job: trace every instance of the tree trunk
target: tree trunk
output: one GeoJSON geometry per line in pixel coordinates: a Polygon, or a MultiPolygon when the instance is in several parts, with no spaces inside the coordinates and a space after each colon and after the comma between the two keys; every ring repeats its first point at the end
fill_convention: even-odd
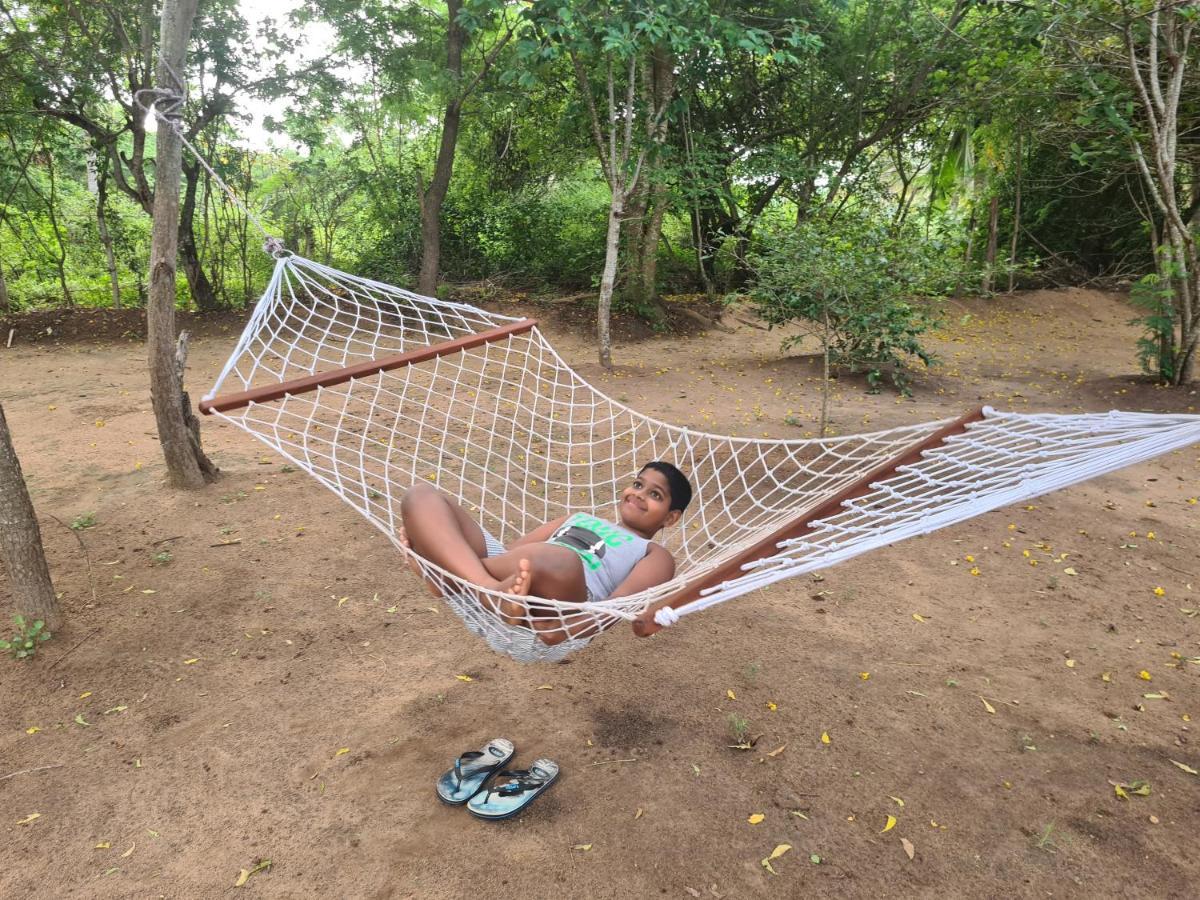
{"type": "MultiPolygon", "coordinates": [[[[1175,358],[1174,341],[1174,315],[1173,306],[1170,299],[1165,299],[1160,296],[1157,304],[1156,315],[1170,317],[1173,326],[1169,329],[1158,329],[1158,378],[1165,383],[1170,381],[1170,362],[1175,358]]],[[[1164,284],[1170,284],[1172,276],[1169,255],[1160,243],[1159,227],[1151,213],[1147,213],[1146,218],[1152,251],[1152,257],[1157,273],[1164,284]]]]}
{"type": "Polygon", "coordinates": [[[606,242],[606,253],[600,288],[597,315],[599,351],[599,363],[606,369],[612,369],[611,338],[610,320],[612,296],[618,263],[621,223],[625,198],[623,191],[614,188],[610,208],[606,242]]]}
{"type": "Polygon", "coordinates": [[[418,182],[421,223],[422,253],[418,279],[418,293],[433,297],[436,293],[440,261],[440,217],[452,175],[461,115],[462,52],[466,39],[466,32],[457,21],[461,0],[448,0],[447,67],[455,79],[455,96],[446,106],[439,147],[432,178],[427,188],[423,190],[418,182]]]}
{"type": "Polygon", "coordinates": [[[66,246],[59,223],[57,212],[58,206],[55,175],[52,152],[46,147],[46,168],[49,185],[49,199],[46,205],[46,209],[59,250],[54,258],[57,274],[65,301],[69,307],[74,307],[74,299],[70,291],[65,272],[66,246]]]}
{"type": "Polygon", "coordinates": [[[1012,231],[1009,258],[1008,289],[1009,293],[1013,292],[1014,288],[1019,236],[1021,224],[1022,178],[1023,157],[1022,140],[1018,135],[1015,183],[1015,194],[1012,231]]]}
{"type": "Polygon", "coordinates": [[[0,314],[7,314],[12,311],[12,306],[4,273],[2,260],[0,263],[0,314]]]}
{"type": "Polygon", "coordinates": [[[118,270],[116,264],[112,240],[109,230],[106,217],[107,201],[107,159],[97,173],[96,196],[96,207],[97,223],[100,239],[105,252],[106,262],[109,275],[114,309],[121,309],[121,301],[118,270]]]}
{"type": "Polygon", "coordinates": [[[646,179],[641,179],[636,190],[629,197],[624,207],[622,226],[622,238],[624,245],[621,255],[624,278],[622,284],[622,294],[627,306],[641,313],[645,306],[647,294],[642,277],[642,264],[649,203],[649,189],[646,179]]]}
{"type": "Polygon", "coordinates": [[[823,318],[823,327],[821,337],[823,364],[822,391],[819,430],[819,438],[825,438],[828,425],[828,411],[831,388],[830,377],[830,334],[828,298],[825,298],[822,306],[823,318]]]}
{"type": "Polygon", "coordinates": [[[42,620],[51,632],[61,626],[61,616],[45,557],[38,524],[8,428],[2,403],[0,405],[0,558],[10,582],[16,613],[31,621],[42,620]]]}
{"type": "Polygon", "coordinates": [[[666,185],[660,182],[655,182],[650,193],[650,216],[642,235],[641,276],[643,295],[643,302],[654,319],[665,322],[668,315],[667,310],[660,300],[657,291],[657,268],[658,258],[657,251],[661,236],[663,223],[667,207],[668,190],[666,185]]]}
{"type": "MultiPolygon", "coordinates": [[[[697,271],[698,276],[707,296],[711,299],[715,297],[715,288],[708,272],[705,261],[706,253],[704,242],[701,217],[699,192],[694,192],[692,205],[689,211],[697,271]]],[[[687,177],[692,177],[695,169],[695,157],[691,126],[690,111],[685,106],[685,126],[683,132],[683,137],[687,166],[687,177]]]]}
{"type": "Polygon", "coordinates": [[[209,312],[217,310],[219,305],[215,292],[202,264],[193,228],[196,196],[200,169],[198,162],[182,167],[185,177],[185,194],[178,229],[178,251],[193,300],[200,311],[209,312]]]}
{"type": "Polygon", "coordinates": [[[634,258],[630,261],[631,283],[636,285],[637,309],[659,327],[667,322],[667,311],[657,298],[657,249],[661,234],[667,194],[667,187],[661,175],[662,163],[659,152],[668,137],[669,119],[658,112],[665,110],[675,91],[674,55],[661,46],[655,46],[642,66],[646,133],[647,140],[654,149],[646,158],[646,173],[639,183],[639,207],[634,236],[629,242],[634,249],[634,258]]]}
{"type": "Polygon", "coordinates": [[[982,285],[982,293],[991,294],[994,284],[995,268],[998,246],[998,231],[999,197],[994,195],[989,202],[988,236],[985,260],[985,270],[982,285]]]}
{"type": "Polygon", "coordinates": [[[1126,65],[1144,121],[1145,145],[1139,138],[1132,139],[1132,147],[1144,184],[1163,218],[1162,245],[1174,259],[1171,287],[1178,332],[1177,348],[1169,361],[1171,383],[1178,386],[1194,380],[1196,350],[1200,334],[1200,257],[1192,229],[1180,210],[1177,146],[1180,128],[1178,113],[1188,61],[1188,49],[1194,25],[1191,15],[1183,15],[1183,9],[1193,4],[1173,3],[1154,7],[1146,18],[1141,12],[1136,16],[1143,28],[1135,29],[1133,18],[1126,18],[1121,27],[1127,54],[1126,65]]]}
{"type": "Polygon", "coordinates": [[[311,222],[305,221],[301,227],[300,231],[301,235],[300,239],[301,255],[306,258],[311,259],[315,258],[316,252],[316,243],[315,230],[311,222]]]}
{"type": "MultiPolygon", "coordinates": [[[[1182,340],[1180,370],[1176,384],[1192,384],[1196,378],[1196,353],[1200,352],[1200,322],[1192,324],[1192,328],[1183,330],[1184,334],[1182,340]]],[[[1200,284],[1195,284],[1196,293],[1200,294],[1200,284]]]]}
{"type": "Polygon", "coordinates": [[[710,277],[706,263],[706,254],[698,207],[694,208],[690,215],[692,226],[693,238],[696,260],[697,273],[706,295],[710,300],[714,298],[716,293],[714,284],[710,277]]]}
{"type": "MultiPolygon", "coordinates": [[[[181,167],[181,144],[179,136],[170,124],[160,121],[157,131],[156,185],[154,194],[153,227],[149,269],[151,282],[147,313],[147,338],[152,401],[160,440],[171,483],[175,487],[199,489],[214,477],[215,469],[199,447],[188,427],[183,402],[182,386],[174,353],[176,257],[179,229],[179,187],[181,167]]],[[[156,84],[162,89],[183,91],[183,86],[176,87],[172,72],[183,72],[186,51],[198,0],[166,0],[161,13],[160,28],[161,57],[156,71],[156,84]]],[[[177,128],[182,101],[168,113],[177,128]]]]}

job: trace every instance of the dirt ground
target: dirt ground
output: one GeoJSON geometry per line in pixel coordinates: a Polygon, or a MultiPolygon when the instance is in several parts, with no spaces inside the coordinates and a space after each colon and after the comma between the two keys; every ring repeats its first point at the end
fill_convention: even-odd
{"type": "MultiPolygon", "coordinates": [[[[522,665],[490,652],[427,595],[384,538],[334,496],[233,428],[205,420],[204,441],[224,477],[198,494],[169,491],[154,435],[137,314],[18,321],[10,350],[0,333],[0,393],[31,490],[68,625],[27,665],[0,659],[0,897],[802,897],[1195,897],[1200,880],[1200,777],[1195,728],[1200,722],[1200,446],[912,541],[728,603],[647,640],[617,630],[563,664],[522,665]],[[562,780],[515,821],[487,824],[437,802],[432,783],[458,753],[499,735],[514,740],[520,762],[547,755],[562,764],[562,780]],[[746,721],[754,749],[732,750],[731,715],[746,721]],[[76,532],[66,526],[89,514],[96,524],[76,532]]],[[[1028,411],[1200,410],[1198,392],[1159,389],[1137,375],[1131,312],[1120,296],[1074,289],[954,304],[933,346],[944,362],[916,379],[911,401],[843,377],[833,396],[833,424],[840,434],[950,416],[978,403],[1028,411]]],[[[587,325],[549,304],[512,303],[496,308],[542,316],[561,353],[600,388],[660,418],[717,431],[799,437],[814,432],[819,405],[818,361],[779,353],[779,335],[727,316],[727,329],[619,341],[614,375],[596,366],[587,325]]],[[[189,387],[196,398],[212,383],[241,323],[236,317],[202,324],[192,346],[189,387]]]]}

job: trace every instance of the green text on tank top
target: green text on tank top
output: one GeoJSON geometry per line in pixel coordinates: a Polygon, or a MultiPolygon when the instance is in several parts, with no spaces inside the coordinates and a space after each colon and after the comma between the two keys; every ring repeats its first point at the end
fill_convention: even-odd
{"type": "MultiPolygon", "coordinates": [[[[574,527],[584,528],[594,533],[603,540],[606,546],[617,547],[630,542],[636,538],[633,534],[608,522],[583,513],[574,513],[560,527],[559,531],[574,527]]],[[[596,555],[573,546],[564,545],[577,554],[588,570],[599,570],[604,563],[596,555]]]]}

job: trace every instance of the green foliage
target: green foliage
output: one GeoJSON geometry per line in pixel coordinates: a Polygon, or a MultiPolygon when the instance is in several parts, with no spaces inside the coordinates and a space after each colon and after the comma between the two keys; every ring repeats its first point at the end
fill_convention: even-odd
{"type": "MultiPolygon", "coordinates": [[[[613,165],[605,150],[631,136],[615,171],[658,191],[650,205],[636,189],[626,200],[616,304],[652,318],[661,311],[653,292],[736,291],[753,283],[755,300],[776,323],[799,322],[820,337],[828,313],[833,361],[866,371],[873,384],[925,355],[920,340],[931,320],[920,297],[987,284],[1003,290],[1013,234],[1017,274],[1062,283],[1158,270],[1133,291],[1144,335],[1137,348],[1146,370],[1170,381],[1180,375],[1188,327],[1174,306],[1182,273],[1167,273],[1150,249],[1164,222],[1136,158],[1147,153],[1148,120],[1128,70],[1125,35],[1144,49],[1150,29],[1149,6],[1092,0],[1060,4],[887,0],[530,0],[460,0],[456,23],[465,39],[461,78],[448,65],[449,7],[417,0],[305,0],[291,18],[248,28],[234,0],[215,0],[202,5],[189,54],[187,124],[215,171],[289,248],[325,263],[400,285],[411,285],[421,253],[419,193],[430,181],[448,107],[461,100],[457,158],[441,217],[441,273],[445,282],[486,278],[571,292],[596,288],[602,268],[613,165]],[[286,140],[268,149],[239,131],[248,98],[283,100],[284,111],[266,124],[286,140]],[[310,21],[336,32],[334,50],[302,64],[289,51],[310,21]],[[667,210],[658,247],[642,247],[635,235],[659,202],[667,210]],[[654,87],[646,82],[659,62],[671,75],[668,101],[656,132],[654,87]],[[993,198],[998,201],[996,263],[983,273],[993,198]],[[657,253],[656,283],[639,281],[647,253],[657,253]]],[[[155,146],[129,99],[149,79],[156,52],[137,37],[156,33],[155,5],[83,6],[36,1],[11,7],[0,30],[0,264],[11,306],[18,311],[56,305],[105,306],[112,302],[109,261],[101,242],[96,184],[88,181],[89,156],[108,187],[103,213],[124,306],[144,303],[155,146]]],[[[196,178],[193,228],[199,260],[221,306],[239,308],[258,297],[272,266],[247,215],[201,170],[196,178]]],[[[1177,133],[1186,136],[1200,128],[1200,65],[1185,57],[1177,133]]],[[[1194,198],[1195,153],[1181,140],[1174,193],[1185,208],[1194,198]]],[[[1158,12],[1187,22],[1198,10],[1172,2],[1158,12]]],[[[177,283],[180,306],[192,303],[182,272],[177,283]]]]}
{"type": "Polygon", "coordinates": [[[750,723],[747,719],[734,713],[730,713],[727,721],[730,737],[734,740],[735,744],[740,745],[746,744],[749,734],[750,723]]]}
{"type": "MultiPolygon", "coordinates": [[[[930,365],[934,357],[921,345],[921,336],[937,324],[938,317],[921,298],[935,297],[952,285],[955,273],[937,242],[924,240],[913,227],[895,227],[867,208],[845,211],[839,219],[810,218],[797,227],[770,233],[752,259],[755,274],[750,299],[770,327],[800,324],[808,335],[816,335],[829,350],[831,363],[866,372],[871,389],[876,391],[886,368],[900,391],[908,391],[904,371],[909,358],[930,365]]],[[[796,345],[804,335],[785,339],[783,349],[796,345]]]]}
{"type": "Polygon", "coordinates": [[[10,639],[0,639],[0,650],[7,651],[16,660],[31,660],[35,655],[39,645],[52,637],[51,633],[46,629],[43,621],[39,619],[29,624],[23,615],[14,615],[12,620],[14,624],[15,631],[10,639]]]}
{"type": "Polygon", "coordinates": [[[1170,383],[1175,375],[1176,353],[1175,339],[1177,314],[1174,303],[1174,291],[1170,279],[1163,279],[1156,273],[1149,273],[1135,283],[1130,294],[1130,303],[1143,312],[1130,323],[1140,325],[1145,333],[1137,341],[1138,358],[1144,372],[1170,383]]]}
{"type": "Polygon", "coordinates": [[[1044,826],[1040,833],[1034,835],[1033,840],[1033,844],[1038,849],[1050,853],[1056,853],[1060,846],[1058,842],[1060,839],[1059,835],[1055,832],[1055,823],[1052,822],[1044,826]]]}
{"type": "Polygon", "coordinates": [[[587,288],[598,274],[603,258],[608,198],[603,185],[582,177],[574,177],[558,183],[549,189],[531,186],[493,203],[487,208],[473,207],[471,214],[457,220],[465,226],[459,233],[462,240],[475,246],[483,257],[489,272],[521,272],[537,280],[569,288],[587,288]]]}
{"type": "Polygon", "coordinates": [[[96,518],[94,513],[88,513],[77,516],[70,524],[70,528],[78,531],[93,527],[97,524],[96,518]]]}
{"type": "MultiPolygon", "coordinates": [[[[1041,257],[1044,261],[1040,268],[1056,283],[1080,281],[1097,276],[1123,276],[1153,267],[1153,256],[1141,212],[1130,198],[1142,196],[1136,173],[1124,167],[1082,165],[1068,147],[1047,140],[1027,150],[1022,181],[1022,220],[1018,252],[1020,258],[1041,257]]],[[[1012,209],[1015,198],[1015,176],[1011,166],[994,185],[1006,213],[1012,209]]],[[[1010,215],[1002,213],[1002,244],[1006,246],[1011,234],[1010,215]]],[[[984,220],[977,231],[977,244],[981,246],[987,225],[984,220]]]]}
{"type": "MultiPolygon", "coordinates": [[[[442,267],[456,279],[514,277],[520,282],[551,285],[571,289],[589,288],[599,272],[603,258],[608,198],[604,184],[580,174],[557,180],[551,185],[532,185],[495,196],[469,173],[450,192],[443,210],[442,267]]],[[[418,263],[420,250],[420,227],[413,199],[413,215],[396,219],[372,246],[365,248],[356,265],[365,275],[402,284],[409,280],[418,263]]]]}

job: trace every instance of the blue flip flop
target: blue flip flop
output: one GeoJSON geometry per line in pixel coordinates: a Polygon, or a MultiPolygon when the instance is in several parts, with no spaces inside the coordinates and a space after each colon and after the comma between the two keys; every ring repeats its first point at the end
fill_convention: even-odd
{"type": "Polygon", "coordinates": [[[452,768],[443,774],[437,781],[436,790],[439,799],[450,805],[463,805],[483,788],[488,779],[497,771],[503,768],[514,756],[515,748],[512,742],[503,738],[497,738],[492,740],[480,750],[464,752],[454,763],[452,768]]]}
{"type": "Polygon", "coordinates": [[[527,770],[513,770],[500,772],[485,790],[472,797],[467,804],[468,812],[477,817],[492,820],[501,820],[515,816],[552,785],[559,775],[559,765],[553,761],[544,758],[536,760],[527,770]]]}

